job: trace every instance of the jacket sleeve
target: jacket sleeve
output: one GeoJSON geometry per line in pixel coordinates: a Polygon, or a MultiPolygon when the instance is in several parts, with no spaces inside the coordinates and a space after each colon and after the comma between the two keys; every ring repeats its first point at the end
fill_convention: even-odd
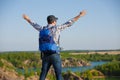
{"type": "Polygon", "coordinates": [[[42,28],[43,27],[38,24],[33,22],[30,23],[36,30],[40,31],[42,28]]]}
{"type": "Polygon", "coordinates": [[[58,28],[60,31],[61,31],[68,27],[72,26],[72,25],[75,21],[72,19],[68,21],[63,24],[59,25],[58,28]]]}

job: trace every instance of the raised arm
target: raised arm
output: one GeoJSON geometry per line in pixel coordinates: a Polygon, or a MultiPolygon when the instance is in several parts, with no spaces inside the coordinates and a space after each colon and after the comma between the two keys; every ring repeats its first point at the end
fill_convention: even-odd
{"type": "Polygon", "coordinates": [[[23,14],[23,18],[29,23],[37,30],[40,31],[42,28],[42,26],[38,25],[38,24],[31,21],[31,20],[27,15],[23,14]]]}
{"type": "Polygon", "coordinates": [[[82,11],[76,16],[70,20],[59,26],[58,29],[61,31],[68,27],[69,27],[81,17],[85,15],[86,13],[86,11],[84,10],[82,11]]]}

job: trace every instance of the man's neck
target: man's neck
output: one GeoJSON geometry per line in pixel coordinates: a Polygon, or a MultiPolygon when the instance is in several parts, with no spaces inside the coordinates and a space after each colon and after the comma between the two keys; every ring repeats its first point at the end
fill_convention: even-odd
{"type": "Polygon", "coordinates": [[[51,26],[55,26],[57,24],[51,23],[53,24],[47,24],[51,26]]]}

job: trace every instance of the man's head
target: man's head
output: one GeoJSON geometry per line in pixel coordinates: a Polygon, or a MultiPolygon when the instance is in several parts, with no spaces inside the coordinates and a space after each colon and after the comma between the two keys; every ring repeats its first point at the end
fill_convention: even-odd
{"type": "Polygon", "coordinates": [[[58,18],[53,15],[49,15],[47,18],[48,25],[49,24],[55,23],[58,19],[58,18]]]}

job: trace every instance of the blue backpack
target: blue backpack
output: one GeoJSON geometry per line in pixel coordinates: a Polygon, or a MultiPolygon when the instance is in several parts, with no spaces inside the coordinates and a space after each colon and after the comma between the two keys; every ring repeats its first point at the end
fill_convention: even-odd
{"type": "Polygon", "coordinates": [[[39,50],[44,53],[55,53],[59,52],[59,48],[56,44],[53,38],[53,34],[51,29],[54,27],[51,28],[45,27],[40,31],[39,36],[39,50]]]}

